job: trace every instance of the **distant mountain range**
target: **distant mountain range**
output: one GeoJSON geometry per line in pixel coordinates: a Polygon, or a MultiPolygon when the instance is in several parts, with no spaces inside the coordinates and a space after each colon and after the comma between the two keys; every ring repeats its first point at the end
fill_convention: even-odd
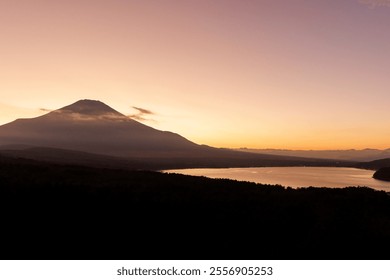
{"type": "Polygon", "coordinates": [[[378,160],[388,158],[390,158],[390,149],[381,150],[377,149],[369,149],[357,150],[353,149],[345,150],[298,150],[276,149],[252,149],[243,148],[239,149],[235,149],[238,151],[254,153],[267,154],[286,156],[295,156],[309,158],[320,158],[337,160],[341,160],[358,161],[362,162],[378,160]]]}
{"type": "Polygon", "coordinates": [[[8,156],[42,160],[51,162],[90,165],[147,169],[190,168],[188,167],[232,167],[308,165],[315,166],[349,166],[351,162],[341,160],[325,159],[288,155],[276,155],[269,153],[251,153],[226,149],[220,149],[194,143],[176,133],[158,130],[138,122],[113,109],[100,101],[90,100],[80,100],[70,105],[48,113],[39,117],[28,119],[18,119],[10,123],[0,126],[0,154],[8,156]]]}

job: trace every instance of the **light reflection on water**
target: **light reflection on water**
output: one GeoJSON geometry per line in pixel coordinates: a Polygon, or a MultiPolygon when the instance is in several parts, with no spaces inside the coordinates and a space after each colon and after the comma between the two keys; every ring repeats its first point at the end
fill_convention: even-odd
{"type": "Polygon", "coordinates": [[[335,188],[351,186],[365,186],[379,190],[390,191],[390,182],[381,181],[372,178],[374,171],[370,170],[351,168],[329,167],[262,167],[260,168],[220,168],[198,169],[189,169],[169,170],[163,171],[170,173],[178,173],[187,175],[204,176],[212,178],[225,178],[267,184],[276,184],[293,187],[292,188],[313,186],[318,187],[328,187],[335,188]]]}

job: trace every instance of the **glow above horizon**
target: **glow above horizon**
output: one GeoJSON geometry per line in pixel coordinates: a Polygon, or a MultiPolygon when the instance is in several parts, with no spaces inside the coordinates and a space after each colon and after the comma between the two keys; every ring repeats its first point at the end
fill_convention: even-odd
{"type": "Polygon", "coordinates": [[[37,116],[46,113],[39,108],[55,110],[85,98],[100,100],[124,114],[136,116],[139,112],[135,107],[152,111],[140,121],[157,129],[173,131],[197,143],[224,147],[309,149],[390,148],[390,100],[388,76],[390,72],[390,7],[385,5],[373,6],[374,1],[281,1],[227,0],[95,1],[88,0],[74,1],[25,1],[0,2],[1,63],[0,72],[0,125],[18,118],[37,116]]]}

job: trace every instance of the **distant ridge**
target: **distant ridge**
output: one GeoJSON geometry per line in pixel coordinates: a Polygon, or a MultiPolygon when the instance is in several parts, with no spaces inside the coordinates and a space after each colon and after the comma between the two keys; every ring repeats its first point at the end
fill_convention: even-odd
{"type": "Polygon", "coordinates": [[[354,149],[342,150],[298,150],[276,149],[252,149],[242,148],[240,149],[235,149],[238,151],[256,153],[265,154],[269,154],[285,156],[294,156],[310,158],[323,158],[335,160],[340,160],[363,161],[370,161],[388,158],[390,158],[390,149],[381,150],[377,149],[368,149],[370,148],[359,150],[354,149]]]}
{"type": "Polygon", "coordinates": [[[390,158],[384,158],[386,159],[382,159],[368,162],[363,162],[358,164],[357,167],[362,168],[368,169],[377,170],[383,167],[390,167],[390,158]]]}

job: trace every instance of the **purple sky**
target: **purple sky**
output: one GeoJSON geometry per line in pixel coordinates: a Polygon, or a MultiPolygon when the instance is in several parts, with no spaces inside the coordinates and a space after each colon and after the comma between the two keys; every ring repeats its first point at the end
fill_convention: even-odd
{"type": "Polygon", "coordinates": [[[127,115],[139,113],[134,107],[153,111],[153,120],[142,120],[147,124],[159,129],[174,131],[198,143],[223,147],[326,149],[363,148],[390,148],[390,87],[389,83],[390,63],[390,1],[358,0],[333,1],[189,0],[134,1],[130,0],[95,1],[89,0],[70,1],[26,0],[0,2],[1,65],[0,70],[0,124],[6,123],[16,118],[36,116],[43,113],[39,108],[56,109],[85,98],[98,99],[127,115]]]}

